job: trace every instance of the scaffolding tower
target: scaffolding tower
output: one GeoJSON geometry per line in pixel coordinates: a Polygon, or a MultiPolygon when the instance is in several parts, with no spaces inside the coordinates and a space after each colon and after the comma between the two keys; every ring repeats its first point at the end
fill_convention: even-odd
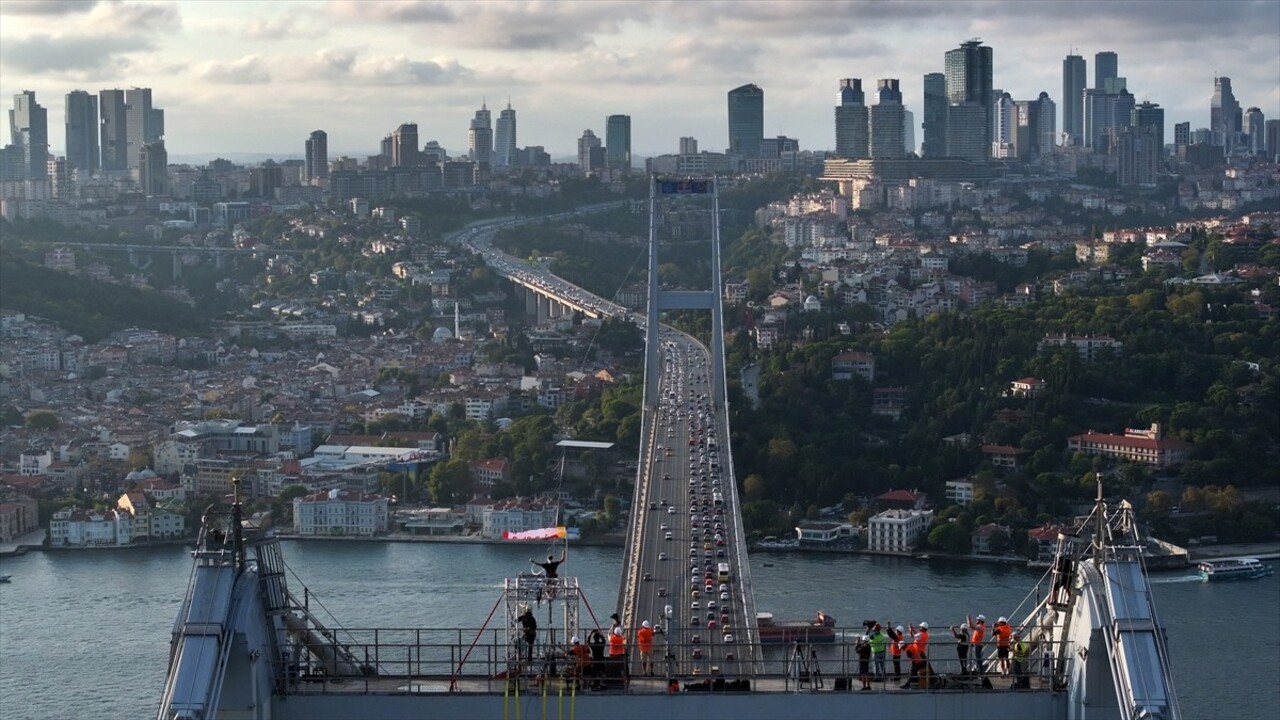
{"type": "Polygon", "coordinates": [[[540,574],[526,573],[504,580],[504,595],[507,658],[508,672],[522,674],[545,674],[544,667],[563,663],[572,637],[578,636],[586,643],[580,624],[581,605],[585,602],[576,577],[547,578],[540,574]],[[526,609],[531,610],[537,623],[537,636],[531,652],[535,667],[527,668],[522,664],[530,655],[530,649],[524,638],[524,629],[519,619],[526,609]]]}

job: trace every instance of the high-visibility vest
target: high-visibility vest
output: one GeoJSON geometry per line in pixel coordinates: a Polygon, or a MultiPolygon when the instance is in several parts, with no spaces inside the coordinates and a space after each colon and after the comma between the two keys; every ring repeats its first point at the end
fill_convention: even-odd
{"type": "Polygon", "coordinates": [[[914,661],[920,659],[921,655],[921,651],[918,645],[914,641],[906,646],[905,651],[909,658],[914,661]]]}
{"type": "Polygon", "coordinates": [[[615,657],[624,655],[626,651],[625,648],[625,638],[620,635],[611,635],[609,639],[609,655],[615,657]]]}
{"type": "Polygon", "coordinates": [[[997,637],[997,645],[1001,647],[1008,647],[1012,633],[1012,628],[1007,624],[999,624],[995,627],[994,632],[997,637]]]}
{"type": "Polygon", "coordinates": [[[984,642],[986,627],[985,622],[980,621],[973,628],[971,636],[971,641],[975,646],[984,642]]]}
{"type": "Polygon", "coordinates": [[[1029,656],[1029,646],[1027,642],[1021,640],[1013,645],[1013,654],[1014,658],[1021,661],[1023,660],[1027,660],[1029,656]]]}
{"type": "Polygon", "coordinates": [[[869,641],[870,646],[873,653],[883,653],[886,647],[887,639],[883,632],[877,631],[870,636],[869,641]]]}
{"type": "Polygon", "coordinates": [[[646,653],[652,652],[654,632],[651,628],[646,628],[642,627],[637,632],[637,641],[639,652],[646,653]]]}

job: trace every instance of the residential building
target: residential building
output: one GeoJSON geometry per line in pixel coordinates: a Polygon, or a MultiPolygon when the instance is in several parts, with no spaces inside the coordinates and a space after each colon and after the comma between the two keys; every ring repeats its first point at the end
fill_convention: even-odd
{"type": "Polygon", "coordinates": [[[1053,561],[1056,553],[1059,536],[1063,529],[1062,525],[1052,524],[1048,524],[1027,530],[1027,537],[1037,543],[1037,563],[1047,564],[1053,561]]]}
{"type": "Polygon", "coordinates": [[[497,484],[510,484],[510,464],[507,460],[499,458],[491,458],[472,463],[472,472],[475,486],[474,491],[481,494],[489,494],[497,484]]]}
{"type": "Polygon", "coordinates": [[[932,510],[903,510],[895,509],[884,511],[870,518],[868,522],[868,550],[875,552],[896,553],[910,553],[930,525],[934,514],[932,510]]]}
{"type": "Polygon", "coordinates": [[[1047,383],[1042,379],[1033,376],[1029,376],[1012,381],[1010,385],[1010,394],[1015,397],[1028,398],[1033,398],[1037,396],[1047,389],[1047,383]]]}
{"type": "Polygon", "coordinates": [[[1113,129],[1111,149],[1117,160],[1116,180],[1121,187],[1144,186],[1156,186],[1162,151],[1158,141],[1157,128],[1151,126],[1145,127],[1126,126],[1113,129]]]}
{"type": "Polygon", "coordinates": [[[133,518],[127,511],[118,509],[97,510],[68,507],[55,512],[50,520],[49,539],[51,547],[120,546],[127,546],[133,543],[133,518]]]}
{"type": "Polygon", "coordinates": [[[764,94],[761,88],[753,84],[747,84],[729,91],[727,95],[728,107],[728,131],[729,143],[728,154],[746,158],[761,158],[760,146],[764,131],[763,119],[764,115],[764,94]]]}
{"type": "Polygon", "coordinates": [[[966,506],[974,500],[974,483],[967,480],[951,480],[946,482],[945,496],[948,502],[962,506],[966,506]]]}
{"type": "Polygon", "coordinates": [[[356,492],[334,489],[296,498],[293,502],[294,532],[306,536],[370,536],[387,532],[390,520],[388,498],[356,492]]]}
{"type": "Polygon", "coordinates": [[[1186,459],[1191,445],[1180,440],[1164,438],[1162,429],[1157,422],[1148,429],[1126,428],[1123,435],[1090,432],[1068,437],[1068,450],[1085,454],[1142,463],[1162,468],[1174,467],[1182,464],[1186,459]]]}
{"type": "Polygon", "coordinates": [[[876,498],[876,506],[881,509],[922,510],[927,500],[927,494],[916,491],[910,491],[903,489],[896,489],[883,493],[876,498]]]}
{"type": "Polygon", "coordinates": [[[97,98],[86,91],[74,90],[66,95],[65,106],[66,160],[72,171],[85,178],[98,174],[100,161],[99,142],[99,129],[97,98]]]}
{"type": "Polygon", "coordinates": [[[694,155],[698,154],[698,144],[696,138],[686,136],[679,138],[679,155],[694,155]]]}
{"type": "Polygon", "coordinates": [[[1047,348],[1073,346],[1081,358],[1087,362],[1091,362],[1101,357],[1103,353],[1119,354],[1123,348],[1123,343],[1108,336],[1083,336],[1063,334],[1059,336],[1046,335],[1039,343],[1039,350],[1043,351],[1047,348]]]}
{"type": "Polygon", "coordinates": [[[10,543],[21,536],[39,529],[38,504],[34,498],[20,494],[13,494],[0,502],[0,543],[10,543]]]}
{"type": "Polygon", "coordinates": [[[982,444],[981,451],[984,459],[997,468],[1008,469],[1017,469],[1021,464],[1021,459],[1027,451],[1012,446],[996,444],[982,444]]]}
{"type": "Polygon", "coordinates": [[[1005,543],[1004,551],[1007,552],[1010,548],[1009,540],[1012,536],[1011,528],[993,523],[988,523],[975,528],[971,535],[971,554],[976,555],[992,555],[997,553],[993,549],[993,539],[1002,538],[1005,543]]]}
{"type": "Polygon", "coordinates": [[[868,115],[860,79],[856,78],[841,79],[834,112],[835,124],[835,153],[837,157],[848,158],[869,158],[868,115]]]}
{"type": "Polygon", "coordinates": [[[831,363],[831,376],[833,380],[849,380],[856,375],[869,383],[874,381],[875,371],[875,359],[872,354],[850,351],[839,353],[833,357],[831,363]]]}
{"type": "Polygon", "coordinates": [[[616,170],[629,171],[632,167],[631,144],[631,117],[627,115],[616,114],[606,117],[605,147],[606,151],[606,167],[616,170]]]}
{"type": "Polygon", "coordinates": [[[1129,124],[1138,128],[1151,128],[1155,136],[1155,147],[1160,156],[1163,156],[1165,144],[1164,126],[1165,122],[1165,113],[1159,104],[1146,101],[1136,104],[1132,112],[1131,120],[1129,124]]]}

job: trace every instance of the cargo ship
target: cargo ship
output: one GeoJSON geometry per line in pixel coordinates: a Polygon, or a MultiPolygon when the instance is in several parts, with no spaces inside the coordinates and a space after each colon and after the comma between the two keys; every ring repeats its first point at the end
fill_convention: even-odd
{"type": "Polygon", "coordinates": [[[833,616],[828,615],[822,611],[818,611],[813,619],[807,620],[793,620],[777,621],[771,612],[760,612],[756,614],[756,620],[759,642],[763,644],[794,643],[798,642],[808,644],[835,642],[837,621],[833,616]]]}

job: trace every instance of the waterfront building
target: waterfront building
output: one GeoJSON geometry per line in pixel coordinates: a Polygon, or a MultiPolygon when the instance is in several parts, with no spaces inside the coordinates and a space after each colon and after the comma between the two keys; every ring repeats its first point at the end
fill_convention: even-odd
{"type": "Polygon", "coordinates": [[[747,84],[729,91],[727,95],[728,109],[728,131],[729,143],[728,154],[746,158],[757,158],[761,156],[760,144],[763,138],[764,94],[761,88],[753,84],[747,84]]]}
{"type": "Polygon", "coordinates": [[[11,543],[17,538],[38,529],[39,523],[38,503],[34,498],[20,494],[14,494],[0,502],[0,543],[11,543]]]}
{"type": "Polygon", "coordinates": [[[133,543],[133,518],[127,511],[116,509],[97,510],[68,507],[55,512],[51,518],[49,530],[49,542],[52,547],[125,546],[133,543]]]}
{"type": "Polygon", "coordinates": [[[1081,55],[1069,54],[1064,58],[1063,66],[1062,120],[1065,145],[1081,145],[1083,141],[1084,126],[1083,103],[1083,94],[1086,87],[1086,61],[1081,55]]]}
{"type": "Polygon", "coordinates": [[[357,492],[334,489],[296,498],[293,502],[294,532],[306,536],[370,536],[386,532],[389,527],[389,513],[388,498],[357,492]]]}
{"type": "Polygon", "coordinates": [[[554,525],[557,521],[559,508],[557,503],[538,499],[530,499],[517,497],[493,501],[489,504],[483,506],[481,524],[483,537],[492,539],[501,538],[505,532],[515,533],[554,525]]]}
{"type": "Polygon", "coordinates": [[[632,165],[631,146],[631,119],[629,115],[616,114],[606,117],[605,147],[606,151],[606,166],[611,169],[629,171],[632,165]]]}
{"type": "Polygon", "coordinates": [[[35,91],[23,91],[14,96],[14,107],[9,112],[9,122],[12,144],[20,155],[23,179],[43,179],[47,177],[48,146],[48,129],[47,110],[37,102],[35,91]]]}
{"type": "Polygon", "coordinates": [[[910,553],[918,542],[931,523],[934,514],[932,510],[916,510],[890,509],[875,515],[868,520],[868,549],[875,552],[900,553],[910,553]]]}
{"type": "Polygon", "coordinates": [[[976,39],[962,43],[960,47],[946,52],[944,58],[945,82],[948,106],[947,130],[948,142],[948,155],[976,160],[989,160],[994,134],[994,127],[990,117],[995,99],[993,83],[993,50],[976,39]],[[956,148],[972,153],[971,148],[983,147],[982,158],[951,152],[953,141],[956,148]],[[961,127],[953,129],[952,107],[965,106],[961,113],[961,127]],[[979,110],[983,115],[978,118],[979,110]],[[970,104],[976,104],[976,109],[970,104]]]}
{"type": "Polygon", "coordinates": [[[96,96],[82,90],[74,90],[65,96],[65,146],[67,163],[73,172],[79,173],[81,177],[90,177],[97,174],[100,162],[98,109],[96,96]]]}
{"type": "Polygon", "coordinates": [[[512,107],[509,99],[506,108],[500,111],[495,127],[493,164],[497,166],[510,167],[517,164],[518,155],[517,134],[517,119],[516,112],[512,107]]]}

